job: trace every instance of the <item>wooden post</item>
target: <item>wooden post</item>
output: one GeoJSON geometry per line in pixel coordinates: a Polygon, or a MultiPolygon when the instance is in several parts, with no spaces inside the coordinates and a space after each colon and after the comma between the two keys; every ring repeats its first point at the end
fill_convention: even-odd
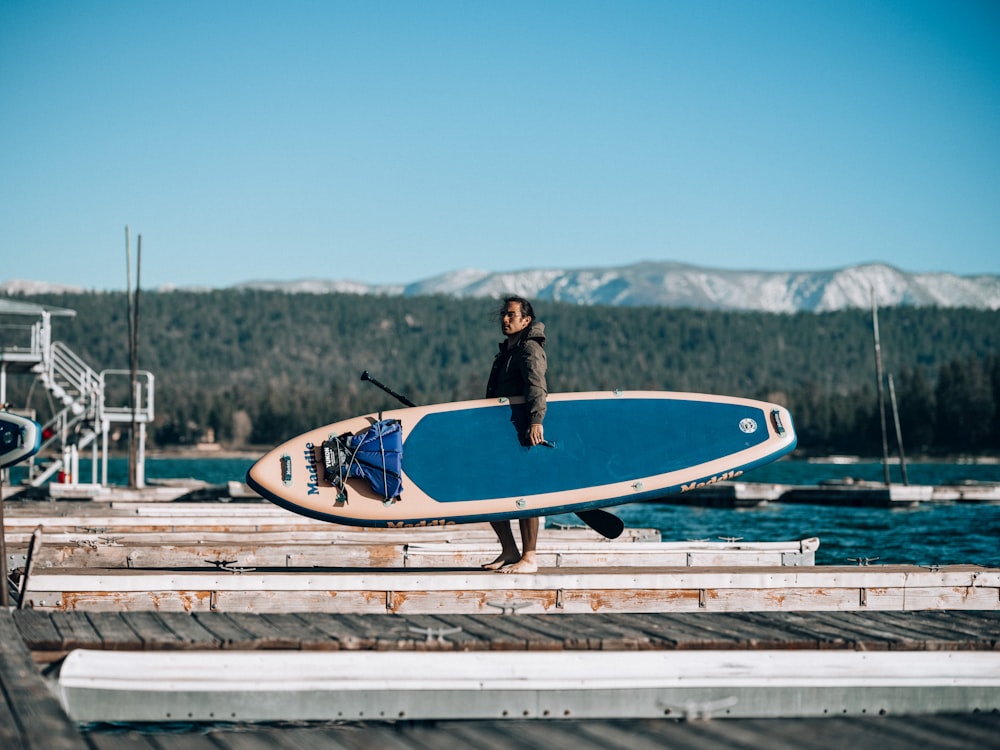
{"type": "MultiPolygon", "coordinates": [[[[131,251],[129,227],[125,227],[126,240],[126,260],[127,282],[126,292],[127,300],[128,338],[130,369],[133,358],[134,328],[134,314],[131,267],[131,251]]],[[[129,403],[130,411],[133,416],[129,437],[128,450],[128,486],[134,488],[136,484],[136,456],[134,415],[135,411],[135,397],[134,388],[130,383],[129,394],[129,403]]]]}
{"type": "Polygon", "coordinates": [[[131,332],[130,349],[130,379],[131,405],[130,454],[130,487],[138,487],[137,445],[138,441],[136,412],[139,405],[139,396],[137,392],[138,376],[138,344],[139,310],[142,238],[140,233],[137,239],[136,275],[136,281],[133,300],[133,319],[130,328],[131,332]]]}
{"type": "Polygon", "coordinates": [[[134,291],[132,286],[131,259],[129,229],[126,225],[126,248],[129,350],[130,373],[129,402],[131,420],[129,438],[129,456],[128,479],[130,488],[137,487],[137,412],[139,400],[137,392],[138,374],[138,350],[139,303],[141,276],[141,255],[142,243],[141,234],[137,237],[137,248],[135,286],[134,291]]]}
{"type": "Polygon", "coordinates": [[[0,576],[2,576],[2,588],[0,588],[0,606],[5,607],[9,606],[8,576],[6,552],[5,539],[5,525],[3,513],[3,470],[0,468],[0,576]]]}
{"type": "Polygon", "coordinates": [[[908,481],[901,429],[893,379],[891,372],[888,376],[888,385],[893,416],[901,469],[903,485],[908,485],[908,481]]]}
{"type": "Polygon", "coordinates": [[[25,563],[24,571],[21,582],[17,609],[23,609],[25,604],[27,589],[32,571],[33,567],[33,563],[42,545],[42,525],[38,525],[33,532],[25,563]]]}
{"type": "Polygon", "coordinates": [[[884,476],[884,483],[888,486],[891,482],[888,460],[888,451],[883,377],[879,330],[874,288],[871,287],[871,300],[874,337],[874,347],[876,367],[878,402],[881,425],[882,449],[884,476]]]}

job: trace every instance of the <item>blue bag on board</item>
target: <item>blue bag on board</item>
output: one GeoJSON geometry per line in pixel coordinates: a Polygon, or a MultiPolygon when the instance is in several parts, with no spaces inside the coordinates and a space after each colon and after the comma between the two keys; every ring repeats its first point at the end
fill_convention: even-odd
{"type": "Polygon", "coordinates": [[[402,449],[402,426],[399,420],[390,419],[380,420],[367,429],[356,434],[347,434],[331,438],[322,443],[322,451],[325,479],[343,490],[347,479],[353,477],[362,478],[368,481],[374,491],[388,502],[402,493],[401,471],[402,449]]]}

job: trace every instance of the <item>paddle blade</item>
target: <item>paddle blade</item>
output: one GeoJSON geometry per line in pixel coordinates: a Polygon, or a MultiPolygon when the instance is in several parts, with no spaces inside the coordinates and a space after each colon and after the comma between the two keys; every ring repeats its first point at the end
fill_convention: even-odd
{"type": "Polygon", "coordinates": [[[624,523],[620,518],[613,514],[603,510],[597,509],[576,512],[577,517],[588,526],[603,536],[609,539],[616,539],[621,535],[624,529],[624,523]]]}

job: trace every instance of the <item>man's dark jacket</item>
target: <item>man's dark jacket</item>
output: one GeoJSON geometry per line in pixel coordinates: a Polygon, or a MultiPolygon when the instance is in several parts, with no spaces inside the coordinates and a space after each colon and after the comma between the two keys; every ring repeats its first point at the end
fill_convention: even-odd
{"type": "Polygon", "coordinates": [[[506,340],[499,343],[499,351],[493,363],[487,387],[486,398],[524,396],[530,424],[542,424],[545,416],[547,395],[545,339],[544,324],[533,320],[526,329],[512,342],[506,340]]]}

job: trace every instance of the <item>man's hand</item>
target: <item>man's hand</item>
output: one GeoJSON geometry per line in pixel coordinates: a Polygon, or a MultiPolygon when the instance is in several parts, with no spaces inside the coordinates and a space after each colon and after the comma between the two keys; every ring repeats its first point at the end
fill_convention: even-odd
{"type": "Polygon", "coordinates": [[[529,442],[532,446],[539,445],[544,442],[544,437],[543,426],[540,424],[532,424],[529,428],[527,437],[529,442]]]}

